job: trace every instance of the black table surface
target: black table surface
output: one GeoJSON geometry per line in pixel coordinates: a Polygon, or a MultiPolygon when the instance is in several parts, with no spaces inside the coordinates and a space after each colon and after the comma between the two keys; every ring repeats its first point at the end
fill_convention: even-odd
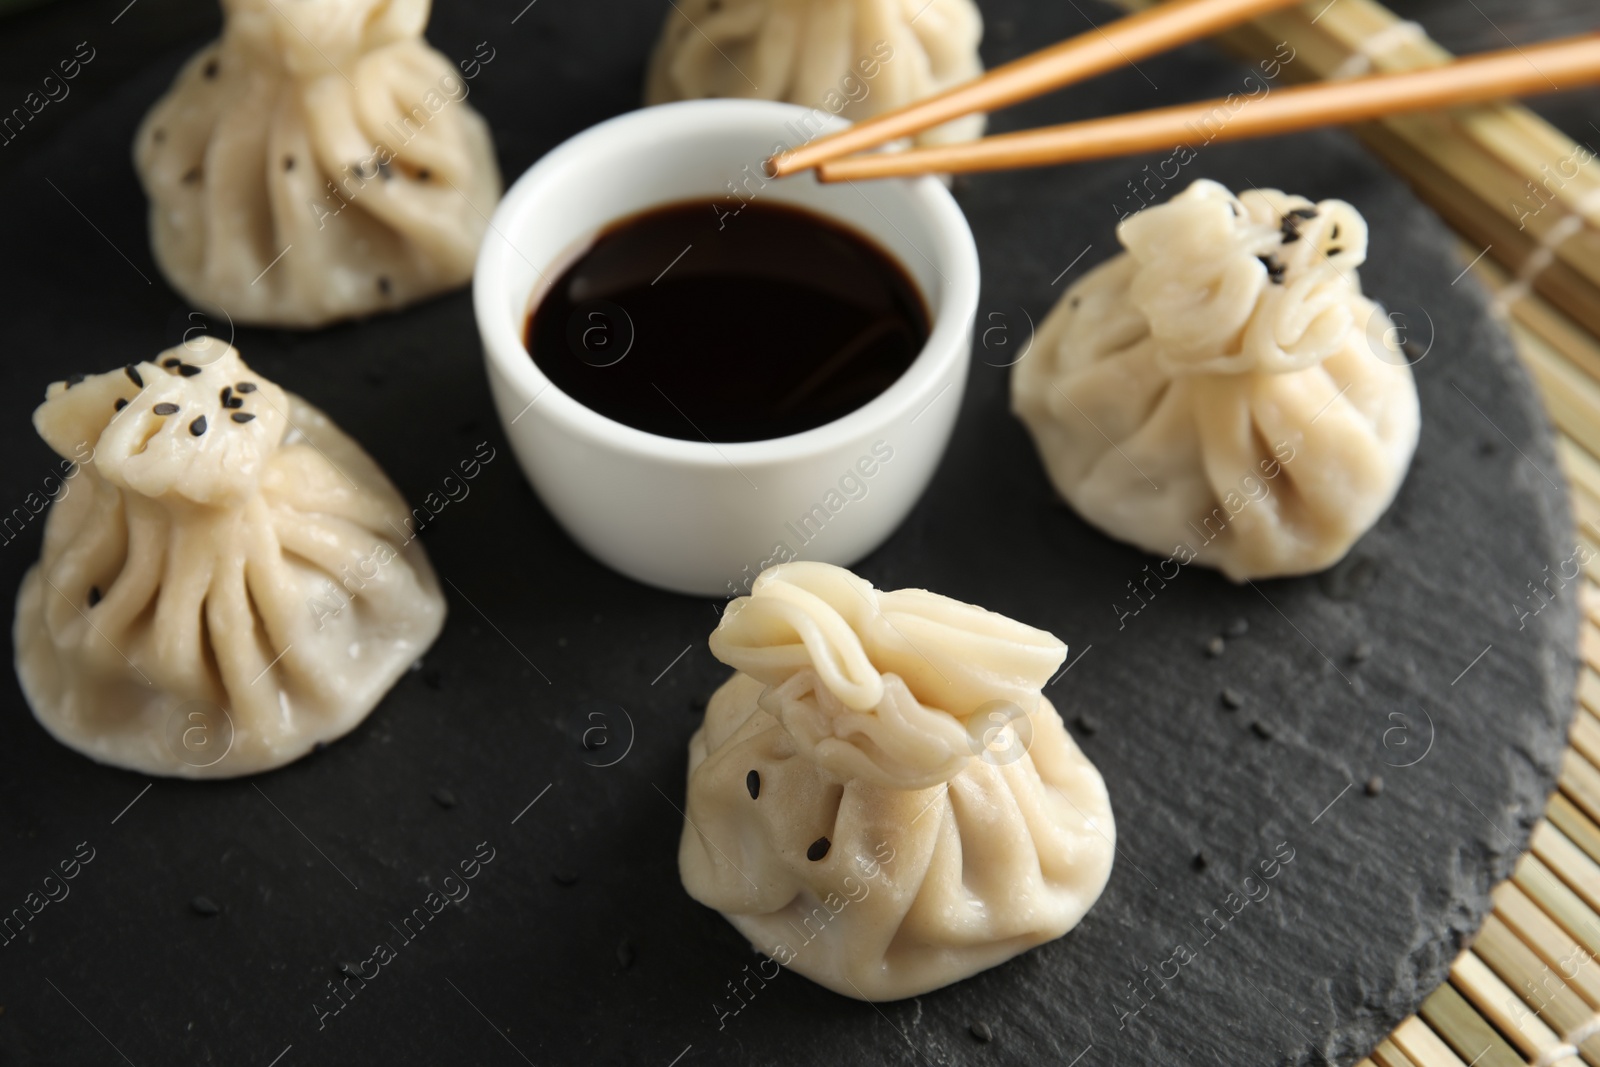
{"type": "MultiPolygon", "coordinates": [[[[32,720],[14,682],[0,686],[0,915],[25,903],[63,859],[93,857],[0,953],[0,1064],[617,1063],[1275,1063],[1355,1060],[1435,987],[1517,855],[1551,788],[1572,703],[1576,614],[1571,595],[1523,619],[1526,586],[1574,555],[1572,528],[1547,427],[1526,377],[1439,222],[1342,133],[1318,132],[1258,144],[1206,147],[1184,176],[1350,199],[1374,227],[1365,285],[1402,319],[1416,362],[1425,422],[1417,459],[1394,507],[1342,565],[1324,576],[1239,586],[1191,568],[1131,619],[1118,611],[1149,558],[1099,536],[1054,499],[1026,435],[1006,411],[1006,361],[1068,283],[1112,252],[1118,209],[1148,158],[982,177],[957,188],[983,256],[982,334],[956,434],[929,494],[888,544],[857,567],[879,587],[925,586],[1054,631],[1073,647],[1073,667],[1049,691],[1111,789],[1120,851],[1106,895],[1073,934],[981,976],[916,1000],[873,1006],[837,997],[792,974],[746,988],[749,945],[681,890],[675,869],[686,746],[704,699],[727,674],[704,648],[721,604],[648,590],[602,568],[568,541],[522,479],[493,415],[465,292],[376,320],[312,333],[240,329],[234,339],[254,367],[327,410],[384,465],[409,501],[421,500],[485,441],[496,457],[423,534],[451,601],[445,634],[357,732],[281,772],[221,784],[161,781],[97,766],[54,743],[32,720]],[[1262,898],[1240,904],[1244,876],[1285,848],[1294,854],[1262,898]],[[352,995],[329,990],[383,941],[395,957],[352,995]],[[396,928],[433,890],[460,896],[411,938],[396,928]],[[1213,659],[1203,647],[1240,618],[1249,630],[1213,659]],[[1220,936],[1200,924],[1219,907],[1234,911],[1220,936]],[[1178,944],[1195,956],[1170,977],[1178,944]],[[476,857],[471,881],[444,881],[476,857]]],[[[53,466],[28,421],[47,381],[148,357],[179,339],[188,311],[151,262],[129,146],[137,120],[219,22],[211,5],[160,0],[60,3],[0,22],[0,91],[20,100],[39,74],[86,39],[96,54],[72,90],[0,151],[4,361],[0,359],[0,501],[21,501],[53,466]]],[[[452,59],[494,49],[469,98],[490,120],[508,181],[567,136],[634,105],[663,6],[650,0],[459,1],[436,10],[429,38],[452,59]]],[[[1233,91],[1247,71],[1198,45],[996,118],[1000,130],[1233,91]]],[[[1000,62],[1111,16],[1109,8],[985,0],[987,62],[1000,62]]],[[[14,590],[39,548],[39,523],[0,547],[0,589],[14,590]]],[[[1565,122],[1583,112],[1570,98],[1550,104],[1565,122]]]]}

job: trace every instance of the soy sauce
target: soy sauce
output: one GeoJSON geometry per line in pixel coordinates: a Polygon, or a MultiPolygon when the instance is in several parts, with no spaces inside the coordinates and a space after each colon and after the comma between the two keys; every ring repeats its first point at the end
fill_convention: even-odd
{"type": "Polygon", "coordinates": [[[601,415],[654,434],[681,439],[738,442],[783,437],[822,425],[856,410],[890,387],[917,357],[929,335],[929,317],[919,291],[900,264],[866,238],[813,212],[773,203],[747,202],[736,215],[697,201],[672,204],[621,220],[597,236],[558,275],[529,317],[525,340],[532,359],[558,388],[601,415]]]}

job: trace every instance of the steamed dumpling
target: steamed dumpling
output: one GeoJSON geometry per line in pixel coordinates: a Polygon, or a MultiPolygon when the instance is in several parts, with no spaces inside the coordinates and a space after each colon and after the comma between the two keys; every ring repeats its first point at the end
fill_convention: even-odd
{"type": "Polygon", "coordinates": [[[1115,828],[1103,779],[1065,732],[1060,717],[1041,691],[1064,659],[1067,648],[1049,634],[973,606],[917,589],[881,592],[841,567],[797,561],[771,568],[727,608],[709,643],[713,654],[737,671],[713,696],[690,746],[686,815],[679,851],[680,876],[691,897],[720,911],[762,953],[842,995],[869,1000],[908,998],[959,980],[1066,933],[1079,922],[1106,885],[1113,859],[1115,828]]]}
{"type": "Polygon", "coordinates": [[[1339,200],[1312,202],[1273,190],[1250,190],[1237,197],[1215,182],[1201,179],[1170,201],[1131,216],[1117,228],[1125,252],[1090,272],[1067,292],[1042,325],[1032,351],[1012,372],[1012,407],[1030,430],[1053,484],[1082,517],[1112,536],[1183,564],[1196,560],[1237,580],[1315,572],[1337,563],[1388,508],[1403,481],[1418,439],[1420,417],[1415,381],[1379,307],[1362,295],[1356,268],[1366,259],[1368,228],[1356,209],[1339,200]]]}
{"type": "Polygon", "coordinates": [[[242,323],[307,327],[392,309],[465,285],[502,186],[487,126],[466,101],[468,85],[450,62],[421,39],[430,11],[426,0],[224,0],[223,37],[194,56],[144,120],[135,140],[135,164],[148,197],[153,252],[165,276],[188,300],[242,323]]]}
{"type": "Polygon", "coordinates": [[[371,458],[315,408],[251,371],[228,344],[199,337],[151,361],[50,386],[33,422],[53,451],[81,465],[47,515],[41,559],[25,576],[18,598],[14,630],[17,673],[34,715],[58,740],[98,761],[150,774],[225,778],[278,767],[353,729],[434,640],[442,625],[446,606],[402,499],[371,458]]]}
{"type": "MultiPolygon", "coordinates": [[[[977,51],[982,32],[982,18],[972,0],[680,0],[668,14],[648,70],[645,101],[649,105],[707,97],[739,97],[791,102],[859,122],[981,75],[983,67],[977,51]]],[[[919,146],[972,140],[982,134],[985,116],[972,114],[916,135],[919,146]]],[[[802,140],[817,134],[817,126],[800,130],[802,140]]]]}

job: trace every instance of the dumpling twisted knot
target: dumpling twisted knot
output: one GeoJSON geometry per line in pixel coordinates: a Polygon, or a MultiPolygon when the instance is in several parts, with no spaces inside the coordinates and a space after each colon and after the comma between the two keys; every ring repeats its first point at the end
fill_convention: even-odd
{"type": "Polygon", "coordinates": [[[1157,364],[1169,374],[1262,372],[1282,373],[1314,366],[1336,352],[1370,306],[1361,300],[1357,269],[1366,259],[1367,225],[1353,207],[1341,200],[1312,201],[1275,190],[1250,190],[1237,197],[1217,182],[1202,179],[1171,200],[1134,215],[1119,225],[1118,236],[1135,265],[1127,289],[1128,302],[1144,316],[1151,336],[1160,346],[1157,364]]]}
{"type": "Polygon", "coordinates": [[[813,563],[794,563],[770,569],[755,581],[750,596],[734,602],[709,642],[717,658],[769,687],[758,702],[778,719],[804,752],[842,779],[860,778],[898,789],[926,789],[958,774],[974,756],[975,743],[967,724],[974,714],[998,701],[1014,706],[1020,715],[1032,715],[1041,701],[1040,690],[1065,658],[1067,647],[1050,634],[986,610],[919,589],[882,592],[843,568],[813,563]]]}
{"type": "Polygon", "coordinates": [[[221,0],[230,43],[253,61],[299,79],[337,73],[362,55],[393,43],[419,37],[426,27],[432,0],[221,0]]]}

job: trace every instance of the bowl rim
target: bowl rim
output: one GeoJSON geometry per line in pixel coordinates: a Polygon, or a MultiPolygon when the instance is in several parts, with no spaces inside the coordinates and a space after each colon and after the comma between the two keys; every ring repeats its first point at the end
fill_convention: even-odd
{"type": "MultiPolygon", "coordinates": [[[[947,376],[951,364],[969,356],[968,340],[980,293],[977,247],[966,218],[944,184],[932,176],[884,181],[928,219],[929,259],[942,282],[939,291],[928,292],[894,249],[882,249],[905,268],[930,308],[931,328],[926,343],[907,369],[890,387],[856,410],[814,428],[784,437],[742,442],[717,442],[668,437],[637,429],[583,405],[551,382],[524,348],[521,316],[505,315],[507,258],[522,255],[505,235],[523,230],[551,186],[564,180],[570,168],[591,165],[594,153],[615,157],[629,145],[744,131],[757,122],[767,128],[817,110],[765,100],[707,99],[664,104],[623,113],[576,134],[540,158],[510,186],[491,218],[474,269],[473,304],[487,363],[528,403],[516,416],[499,415],[509,437],[516,421],[537,407],[543,419],[558,424],[565,432],[608,449],[687,465],[759,465],[826,453],[852,444],[908,414],[915,418],[954,383],[948,383],[931,398],[927,394],[947,376]]],[[[801,206],[855,230],[854,224],[810,203],[801,206]]],[[[590,233],[631,214],[647,207],[599,218],[590,233]]],[[[849,125],[844,120],[829,116],[825,131],[849,125]]],[[[648,169],[641,169],[639,181],[649,182],[648,169]]]]}

